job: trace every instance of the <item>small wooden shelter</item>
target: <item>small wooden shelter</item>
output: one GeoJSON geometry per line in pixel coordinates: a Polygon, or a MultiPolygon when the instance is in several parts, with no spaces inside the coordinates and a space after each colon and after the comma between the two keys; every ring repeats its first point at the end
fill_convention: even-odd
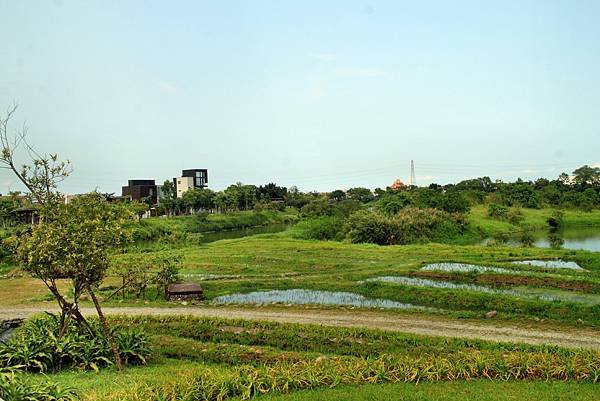
{"type": "Polygon", "coordinates": [[[168,300],[188,300],[192,299],[201,300],[203,299],[203,290],[201,286],[195,283],[177,283],[173,284],[170,284],[167,289],[167,296],[168,300]]]}

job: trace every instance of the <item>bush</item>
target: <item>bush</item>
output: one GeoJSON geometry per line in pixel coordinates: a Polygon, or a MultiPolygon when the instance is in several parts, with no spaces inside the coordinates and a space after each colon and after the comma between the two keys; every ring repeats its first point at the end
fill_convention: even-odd
{"type": "Polygon", "coordinates": [[[524,220],[524,216],[522,210],[519,208],[511,208],[506,215],[506,218],[508,222],[514,225],[518,225],[519,224],[524,220]]]}
{"type": "Polygon", "coordinates": [[[342,240],[344,237],[344,225],[343,220],[337,217],[329,216],[324,217],[319,217],[305,220],[297,224],[294,228],[294,235],[296,238],[313,240],[342,240]]]}
{"type": "Polygon", "coordinates": [[[547,222],[548,224],[550,229],[554,229],[555,230],[559,228],[562,226],[564,218],[564,214],[562,211],[558,210],[553,210],[551,216],[547,218],[547,222]]]}
{"type": "Polygon", "coordinates": [[[505,206],[499,204],[495,204],[493,203],[489,205],[488,210],[488,216],[495,219],[500,220],[506,219],[507,216],[509,211],[509,208],[505,206]]]}
{"type": "Polygon", "coordinates": [[[372,211],[363,211],[355,213],[348,219],[347,228],[347,238],[353,243],[375,243],[381,245],[404,244],[433,241],[448,241],[461,234],[466,224],[463,216],[434,209],[405,208],[393,216],[388,216],[372,211]]]}
{"type": "Polygon", "coordinates": [[[47,382],[43,382],[36,384],[25,383],[16,373],[14,369],[0,368],[0,400],[4,400],[8,401],[13,400],[56,401],[73,401],[77,399],[74,389],[70,388],[62,387],[57,384],[47,382]]]}
{"type": "MultiPolygon", "coordinates": [[[[16,331],[12,339],[6,343],[0,343],[0,368],[18,368],[33,372],[55,371],[66,368],[74,368],[98,370],[103,367],[112,365],[111,358],[112,354],[108,341],[100,328],[100,324],[97,320],[89,321],[94,332],[93,336],[72,321],[64,335],[59,337],[59,318],[54,315],[48,314],[28,321],[16,331]]],[[[132,329],[124,331],[113,331],[112,335],[116,343],[123,362],[130,365],[145,364],[147,358],[150,354],[149,338],[139,330],[132,329]]]]}

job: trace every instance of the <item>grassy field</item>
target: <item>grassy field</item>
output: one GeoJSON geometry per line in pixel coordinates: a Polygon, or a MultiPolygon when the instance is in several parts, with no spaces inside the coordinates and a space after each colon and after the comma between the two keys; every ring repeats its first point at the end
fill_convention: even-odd
{"type": "Polygon", "coordinates": [[[489,389],[495,387],[507,391],[500,394],[487,394],[489,400],[505,400],[510,394],[526,396],[536,391],[540,393],[537,399],[556,399],[556,391],[566,394],[573,391],[591,394],[592,383],[600,378],[600,354],[596,351],[570,350],[558,348],[430,337],[361,329],[328,328],[317,326],[178,317],[114,317],[112,323],[126,327],[135,326],[152,335],[154,352],[148,366],[128,368],[123,374],[107,368],[99,373],[72,371],[49,374],[47,378],[37,375],[29,375],[27,380],[36,381],[49,379],[63,386],[76,386],[82,400],[192,400],[245,399],[269,393],[286,393],[300,390],[321,389],[315,392],[300,392],[290,397],[327,397],[357,389],[356,399],[369,399],[372,393],[388,394],[396,389],[403,398],[417,393],[425,397],[436,397],[453,387],[457,401],[484,394],[489,389]],[[383,385],[330,390],[334,387],[367,383],[383,385]]]}
{"type": "MultiPolygon", "coordinates": [[[[49,379],[62,385],[76,386],[82,400],[135,400],[139,401],[244,399],[257,396],[261,399],[438,400],[500,400],[523,399],[556,400],[591,400],[596,398],[594,381],[600,379],[600,355],[594,351],[423,336],[381,331],[174,316],[170,317],[111,317],[114,324],[141,328],[152,335],[154,352],[147,366],[130,368],[121,374],[109,368],[100,372],[66,371],[48,374],[49,379]]],[[[244,297],[255,292],[253,302],[274,302],[284,305],[329,303],[326,308],[375,308],[379,314],[414,314],[472,321],[485,320],[487,312],[494,311],[497,324],[560,326],[572,331],[580,326],[592,331],[600,327],[600,253],[536,248],[438,244],[386,246],[295,239],[290,231],[207,243],[181,242],[174,246],[129,247],[125,253],[112,255],[115,265],[158,265],[162,259],[177,260],[180,280],[200,283],[204,289],[206,306],[233,295],[232,302],[244,303],[244,297]],[[576,262],[581,269],[529,266],[512,262],[526,260],[576,262]],[[397,304],[411,304],[415,309],[398,308],[397,304]],[[260,298],[273,291],[279,298],[260,298]],[[300,296],[287,290],[305,290],[300,296]],[[341,305],[349,299],[360,302],[341,305]],[[383,309],[386,302],[395,307],[383,309]]],[[[10,308],[54,305],[40,281],[7,269],[0,279],[0,305],[10,308]]],[[[182,303],[163,301],[152,285],[143,296],[120,295],[104,301],[105,306],[172,307],[182,303]]],[[[184,219],[148,219],[152,232],[199,232],[199,227],[184,219]]],[[[471,222],[481,232],[513,231],[520,227],[487,218],[485,209],[473,209],[471,222]]],[[[595,225],[600,213],[565,213],[565,225],[595,225]]],[[[548,210],[524,211],[526,224],[545,226],[548,210]]],[[[101,287],[101,296],[108,297],[122,281],[114,269],[101,287]]],[[[273,222],[292,221],[287,215],[276,212],[273,222]]],[[[47,380],[39,375],[27,375],[29,381],[47,380]]],[[[246,223],[255,218],[238,217],[246,223]]],[[[89,300],[83,299],[82,305],[90,305],[89,300]]]]}
{"type": "MultiPolygon", "coordinates": [[[[462,317],[482,318],[490,310],[499,311],[497,319],[530,318],[548,319],[567,324],[600,325],[600,306],[592,301],[594,294],[600,295],[600,255],[593,252],[528,248],[460,246],[437,244],[381,247],[376,245],[297,240],[288,237],[286,233],[250,237],[160,251],[131,252],[115,256],[116,262],[136,264],[139,259],[152,266],[152,259],[179,258],[181,280],[202,283],[208,303],[220,296],[261,291],[298,289],[349,293],[373,299],[413,304],[417,306],[435,308],[431,313],[439,313],[462,317]],[[481,265],[502,271],[472,272],[439,272],[421,270],[425,264],[451,262],[481,265]],[[586,271],[544,268],[514,264],[513,261],[530,259],[577,261],[586,271]],[[410,282],[390,282],[368,281],[380,277],[399,277],[410,282]]],[[[23,277],[2,280],[4,290],[0,295],[0,301],[9,305],[29,305],[47,301],[43,289],[35,279],[23,277]]],[[[168,306],[173,304],[156,298],[156,290],[149,289],[144,297],[113,297],[106,305],[168,306]]],[[[120,282],[120,278],[112,276],[105,281],[103,295],[109,295],[120,282]]],[[[284,299],[280,303],[295,303],[284,299]]]]}
{"type": "MultiPolygon", "coordinates": [[[[520,209],[523,215],[523,219],[518,226],[507,221],[497,220],[488,216],[488,207],[484,205],[476,205],[471,208],[469,215],[469,220],[471,229],[485,237],[493,237],[501,233],[515,234],[521,231],[523,225],[542,231],[548,229],[547,219],[552,215],[554,209],[520,209]]],[[[589,212],[578,210],[563,210],[564,215],[564,219],[562,224],[564,228],[583,227],[600,227],[600,210],[594,210],[589,212]]]]}
{"type": "Polygon", "coordinates": [[[417,385],[408,383],[376,385],[348,386],[332,389],[321,389],[305,391],[282,395],[266,395],[260,398],[263,401],[326,401],[335,400],[364,401],[496,401],[534,400],[545,401],[591,401],[597,399],[597,384],[581,384],[569,382],[538,382],[534,381],[518,382],[512,382],[480,380],[465,382],[421,383],[417,385]]]}

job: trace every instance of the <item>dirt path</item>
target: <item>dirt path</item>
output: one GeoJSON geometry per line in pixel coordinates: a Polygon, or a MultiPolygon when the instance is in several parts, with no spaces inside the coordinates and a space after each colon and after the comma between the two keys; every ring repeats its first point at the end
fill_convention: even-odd
{"type": "MultiPolygon", "coordinates": [[[[469,322],[434,316],[429,317],[421,315],[401,315],[364,311],[305,309],[307,310],[293,310],[250,308],[214,307],[161,308],[151,307],[120,307],[103,309],[108,314],[147,315],[190,315],[202,317],[211,317],[311,324],[345,327],[370,328],[428,335],[537,344],[548,344],[569,347],[580,347],[600,350],[600,332],[585,328],[544,329],[543,327],[522,327],[492,321],[478,322],[469,322]]],[[[39,308],[0,308],[0,319],[26,317],[44,310],[39,308]]],[[[83,308],[83,314],[96,314],[92,308],[83,308]]]]}

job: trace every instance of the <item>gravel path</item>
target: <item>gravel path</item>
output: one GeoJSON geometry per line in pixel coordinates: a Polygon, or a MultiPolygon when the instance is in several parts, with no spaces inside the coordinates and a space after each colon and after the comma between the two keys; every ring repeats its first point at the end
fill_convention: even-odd
{"type": "MultiPolygon", "coordinates": [[[[580,347],[600,350],[600,332],[587,328],[545,329],[541,327],[523,327],[491,321],[479,322],[469,322],[441,317],[426,317],[422,315],[402,315],[367,311],[319,309],[293,310],[258,308],[218,307],[202,306],[194,307],[158,308],[154,307],[132,307],[104,308],[105,314],[148,315],[191,315],[201,317],[212,317],[310,324],[345,327],[369,328],[437,336],[477,339],[505,342],[519,342],[533,344],[548,344],[574,348],[580,347]]],[[[44,310],[43,308],[0,308],[0,319],[26,317],[44,310]]],[[[96,314],[92,308],[82,308],[83,314],[96,314]]],[[[48,311],[57,311],[52,308],[47,308],[48,311]]]]}

